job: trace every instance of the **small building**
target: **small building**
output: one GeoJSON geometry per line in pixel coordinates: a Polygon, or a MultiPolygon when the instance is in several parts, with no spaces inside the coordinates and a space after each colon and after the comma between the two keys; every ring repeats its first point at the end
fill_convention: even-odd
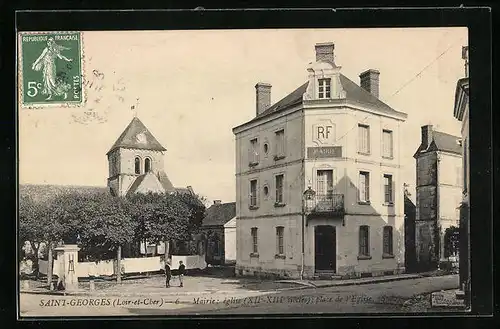
{"type": "Polygon", "coordinates": [[[379,84],[380,72],[375,69],[364,70],[359,76],[359,85],[343,74],[342,69],[335,61],[334,43],[315,44],[316,59],[308,64],[303,84],[279,101],[273,104],[270,83],[256,83],[256,112],[254,118],[234,128],[236,143],[236,189],[237,255],[236,274],[303,278],[344,276],[348,277],[391,274],[404,272],[404,204],[401,174],[403,167],[400,152],[402,147],[400,138],[407,115],[394,109],[379,98],[379,84]]]}
{"type": "Polygon", "coordinates": [[[434,130],[432,125],[421,126],[421,143],[414,155],[416,162],[416,249],[416,254],[418,266],[421,270],[437,269],[438,263],[457,253],[457,249],[445,247],[448,245],[445,237],[451,239],[450,232],[459,227],[459,206],[462,196],[462,151],[459,137],[434,130]]]}
{"type": "Polygon", "coordinates": [[[208,208],[202,223],[202,234],[204,235],[206,244],[206,260],[207,264],[216,265],[221,265],[235,263],[236,259],[236,202],[227,203],[223,203],[219,200],[215,200],[213,205],[208,208]]]}

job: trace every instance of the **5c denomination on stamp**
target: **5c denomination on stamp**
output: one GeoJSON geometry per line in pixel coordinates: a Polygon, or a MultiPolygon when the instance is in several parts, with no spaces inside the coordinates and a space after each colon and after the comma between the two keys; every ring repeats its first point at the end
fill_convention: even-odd
{"type": "Polygon", "coordinates": [[[83,63],[82,36],[81,32],[20,32],[19,43],[20,49],[18,53],[20,102],[23,107],[58,106],[79,106],[85,103],[82,80],[83,63]]]}

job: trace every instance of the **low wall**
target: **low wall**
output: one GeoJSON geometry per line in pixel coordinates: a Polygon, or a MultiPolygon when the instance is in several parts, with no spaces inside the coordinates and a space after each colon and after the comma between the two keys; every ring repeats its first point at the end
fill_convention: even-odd
{"type": "MultiPolygon", "coordinates": [[[[121,260],[121,273],[127,274],[134,273],[143,273],[160,271],[164,269],[164,262],[159,255],[155,257],[133,258],[125,258],[121,260]]],[[[115,275],[116,260],[106,260],[108,261],[90,262],[78,262],[76,266],[75,266],[77,277],[104,276],[110,276],[115,275]]],[[[179,261],[183,261],[187,270],[192,269],[203,269],[207,267],[204,256],[195,255],[185,256],[179,256],[173,255],[172,257],[171,266],[173,270],[179,267],[179,261]]],[[[40,260],[39,263],[39,270],[42,275],[47,275],[48,261],[40,260]]],[[[56,260],[53,264],[53,274],[57,275],[59,270],[58,268],[59,264],[56,260]]]]}
{"type": "Polygon", "coordinates": [[[205,256],[195,255],[184,256],[172,255],[171,264],[171,268],[174,269],[178,268],[179,264],[179,261],[182,261],[186,267],[186,270],[193,269],[204,269],[208,266],[205,260],[205,256]]]}

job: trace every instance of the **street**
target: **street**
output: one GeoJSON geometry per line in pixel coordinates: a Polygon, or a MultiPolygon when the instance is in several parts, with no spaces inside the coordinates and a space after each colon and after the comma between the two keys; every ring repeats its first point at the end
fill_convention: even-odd
{"type": "Polygon", "coordinates": [[[296,290],[270,291],[204,293],[164,297],[158,294],[149,297],[99,296],[55,296],[35,294],[21,294],[20,302],[22,311],[21,316],[107,316],[141,315],[191,315],[200,314],[205,315],[220,314],[265,314],[274,313],[279,314],[332,313],[371,313],[404,312],[409,310],[402,304],[413,296],[429,293],[434,291],[458,288],[458,279],[456,275],[449,276],[431,277],[371,284],[317,288],[308,288],[296,290]]]}

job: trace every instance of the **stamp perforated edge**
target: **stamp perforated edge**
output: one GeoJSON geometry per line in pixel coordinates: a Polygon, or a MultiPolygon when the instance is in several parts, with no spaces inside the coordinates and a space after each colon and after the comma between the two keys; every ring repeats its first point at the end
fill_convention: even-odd
{"type": "Polygon", "coordinates": [[[18,108],[29,109],[59,108],[81,108],[86,106],[87,96],[87,92],[84,84],[86,64],[84,46],[84,33],[81,31],[24,31],[20,32],[17,32],[18,41],[17,46],[17,66],[18,102],[18,108]],[[47,34],[50,33],[58,33],[62,34],[69,33],[78,33],[80,37],[81,81],[82,88],[81,93],[82,98],[80,102],[71,102],[37,103],[36,104],[30,103],[25,103],[23,99],[24,88],[22,70],[23,66],[22,49],[22,36],[27,35],[40,35],[47,34]]]}

